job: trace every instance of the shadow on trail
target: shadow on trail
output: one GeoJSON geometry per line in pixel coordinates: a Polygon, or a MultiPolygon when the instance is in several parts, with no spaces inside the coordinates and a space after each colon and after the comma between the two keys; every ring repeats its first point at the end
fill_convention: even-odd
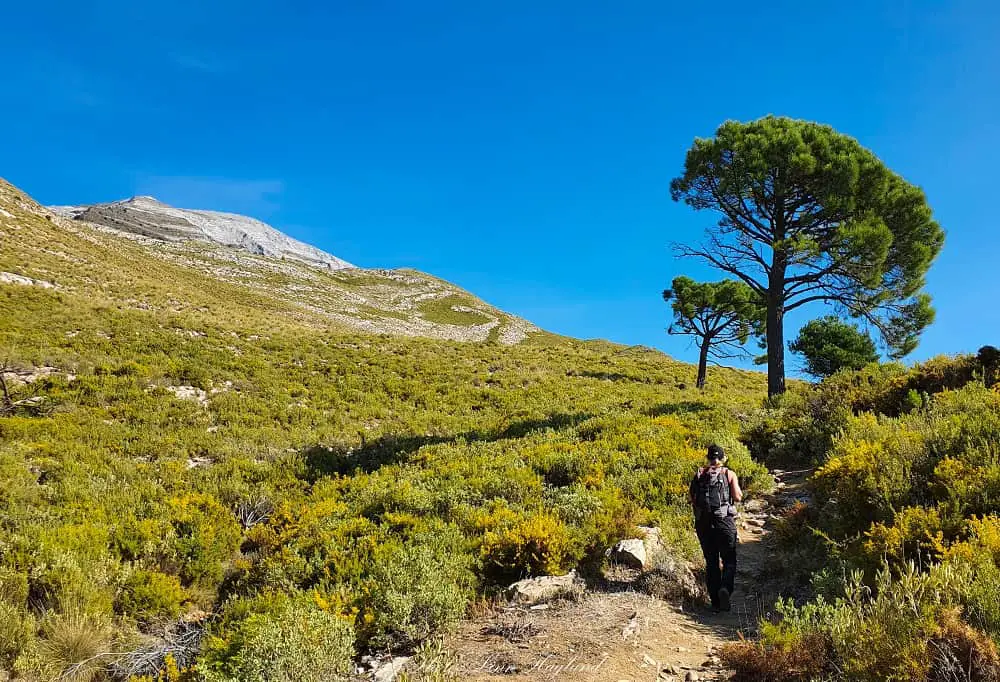
{"type": "Polygon", "coordinates": [[[452,435],[441,435],[388,434],[369,441],[362,436],[360,443],[312,446],[303,451],[308,471],[307,477],[311,482],[327,476],[357,473],[371,473],[384,466],[406,462],[423,447],[432,445],[457,443],[490,442],[523,438],[533,432],[548,429],[559,430],[575,426],[593,416],[589,413],[555,413],[542,418],[516,421],[496,430],[474,430],[452,435]]]}

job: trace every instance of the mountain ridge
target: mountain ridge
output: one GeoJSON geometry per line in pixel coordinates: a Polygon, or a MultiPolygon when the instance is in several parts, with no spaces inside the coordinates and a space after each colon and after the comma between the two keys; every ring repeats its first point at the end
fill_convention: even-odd
{"type": "Polygon", "coordinates": [[[169,205],[151,196],[139,195],[124,200],[88,205],[71,205],[49,206],[48,209],[66,218],[100,225],[121,231],[168,241],[178,241],[189,239],[212,242],[245,250],[256,255],[292,258],[333,270],[357,267],[352,264],[309,244],[293,238],[264,222],[244,215],[228,212],[179,208],[169,205]]]}
{"type": "Polygon", "coordinates": [[[188,238],[194,228],[181,208],[159,210],[155,229],[145,230],[141,215],[156,199],[135,196],[120,213],[110,208],[121,204],[104,204],[94,215],[86,207],[45,208],[14,186],[0,179],[0,275],[6,281],[48,288],[125,308],[134,308],[159,314],[195,313],[211,320],[235,316],[252,316],[252,326],[266,325],[474,342],[519,343],[542,331],[529,322],[494,307],[457,286],[437,277],[409,269],[367,269],[336,265],[327,253],[328,265],[316,259],[261,254],[240,245],[202,237],[188,238]],[[164,220],[175,215],[164,210],[180,212],[176,232],[163,239],[164,220]],[[122,229],[118,214],[125,214],[128,229],[122,229]]]}

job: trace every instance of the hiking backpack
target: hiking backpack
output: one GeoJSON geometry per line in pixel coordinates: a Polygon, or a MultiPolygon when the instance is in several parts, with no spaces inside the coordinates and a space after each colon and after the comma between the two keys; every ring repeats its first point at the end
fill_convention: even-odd
{"type": "Polygon", "coordinates": [[[724,518],[730,514],[731,497],[728,470],[724,467],[700,469],[697,477],[696,496],[696,512],[699,519],[706,514],[724,518]]]}

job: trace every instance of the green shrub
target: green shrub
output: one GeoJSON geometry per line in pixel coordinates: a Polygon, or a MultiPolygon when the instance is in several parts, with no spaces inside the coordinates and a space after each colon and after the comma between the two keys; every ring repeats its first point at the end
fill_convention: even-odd
{"type": "Polygon", "coordinates": [[[936,357],[909,369],[898,363],[873,364],[854,372],[841,372],[815,385],[795,385],[784,395],[746,417],[742,436],[756,459],[785,466],[819,464],[824,461],[834,439],[847,424],[851,416],[869,413],[893,417],[912,412],[926,404],[929,397],[945,392],[963,388],[976,380],[978,363],[973,356],[936,357]]]}
{"type": "Polygon", "coordinates": [[[123,585],[115,606],[118,613],[132,617],[141,623],[148,624],[155,621],[172,619],[180,613],[181,607],[187,596],[178,579],[174,576],[154,571],[137,570],[130,575],[123,585]]]}
{"type": "Polygon", "coordinates": [[[786,673],[791,679],[813,679],[828,676],[834,679],[868,682],[938,679],[930,677],[938,652],[930,643],[942,633],[942,622],[950,620],[949,610],[958,589],[957,572],[944,569],[922,574],[911,567],[894,582],[889,571],[880,572],[876,590],[869,590],[856,575],[845,588],[846,596],[831,603],[821,598],[797,608],[790,601],[778,602],[778,623],[762,623],[760,642],[747,647],[739,647],[726,658],[746,680],[756,670],[766,669],[771,679],[781,679],[776,666],[787,666],[786,673]],[[817,651],[803,651],[803,647],[819,647],[817,651]]]}
{"type": "Polygon", "coordinates": [[[859,372],[838,374],[815,388],[795,392],[746,420],[745,439],[752,447],[771,456],[799,448],[820,465],[809,482],[815,502],[793,508],[774,529],[787,558],[806,549],[806,565],[829,567],[813,575],[812,586],[822,595],[798,607],[782,604],[777,623],[762,623],[760,641],[739,644],[726,654],[743,679],[918,680],[1000,680],[1000,661],[994,641],[1000,633],[1000,520],[1000,396],[977,381],[978,370],[968,357],[934,359],[910,369],[892,365],[868,367],[859,372]],[[859,568],[850,580],[843,584],[837,573],[859,568]]]}
{"type": "Polygon", "coordinates": [[[457,536],[449,533],[441,538],[395,547],[387,544],[381,548],[371,572],[371,581],[363,604],[370,633],[370,643],[377,648],[393,648],[408,647],[456,624],[463,614],[472,591],[473,577],[469,569],[468,557],[463,553],[457,536]]]}
{"type": "Polygon", "coordinates": [[[116,569],[112,563],[93,560],[67,549],[51,547],[47,542],[39,550],[28,574],[26,600],[29,606],[39,611],[48,610],[67,612],[78,612],[94,615],[111,613],[114,599],[114,588],[117,581],[116,569]]]}
{"type": "Polygon", "coordinates": [[[169,500],[169,519],[175,534],[173,544],[180,561],[180,576],[189,582],[217,583],[221,578],[226,564],[239,546],[241,530],[233,514],[212,497],[202,494],[188,494],[169,500]]]}
{"type": "Polygon", "coordinates": [[[870,567],[879,567],[885,562],[895,566],[911,561],[923,565],[931,565],[939,562],[946,552],[949,542],[957,533],[958,528],[948,528],[946,519],[938,508],[908,507],[895,513],[891,524],[876,523],[865,534],[866,539],[863,544],[862,552],[870,567]]]}
{"type": "Polygon", "coordinates": [[[895,421],[864,414],[850,420],[844,433],[835,443],[825,464],[816,471],[810,482],[826,528],[842,538],[866,530],[871,522],[890,522],[895,509],[912,502],[911,492],[913,470],[926,464],[926,440],[921,430],[901,429],[895,421]]]}
{"type": "Polygon", "coordinates": [[[778,601],[777,608],[780,620],[774,623],[767,621],[762,621],[759,641],[743,640],[723,646],[721,657],[725,664],[736,671],[736,679],[748,682],[811,682],[825,677],[835,663],[832,638],[824,627],[826,620],[830,618],[833,608],[821,599],[800,609],[794,609],[789,601],[778,601]]]}
{"type": "Polygon", "coordinates": [[[278,597],[268,603],[260,603],[268,610],[251,613],[236,623],[233,630],[210,638],[205,658],[197,668],[207,682],[319,682],[346,677],[351,671],[354,651],[354,631],[349,619],[321,610],[305,598],[278,597]]]}
{"type": "Polygon", "coordinates": [[[965,575],[965,586],[958,598],[964,609],[965,617],[971,625],[991,636],[996,642],[1000,642],[1000,568],[990,557],[976,556],[954,562],[965,575]]]}
{"type": "Polygon", "coordinates": [[[18,657],[32,642],[35,631],[35,624],[33,618],[12,603],[7,601],[0,600],[0,670],[10,670],[18,657]]]}

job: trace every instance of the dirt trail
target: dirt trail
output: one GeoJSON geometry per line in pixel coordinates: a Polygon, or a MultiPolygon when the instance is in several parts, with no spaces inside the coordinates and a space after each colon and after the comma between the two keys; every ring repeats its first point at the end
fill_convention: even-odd
{"type": "Polygon", "coordinates": [[[781,560],[773,551],[769,535],[772,522],[782,510],[807,497],[802,487],[808,472],[772,471],[779,485],[771,495],[748,503],[738,519],[740,542],[736,588],[730,613],[715,614],[706,608],[686,609],[633,590],[587,592],[580,601],[528,607],[510,607],[467,622],[446,644],[456,659],[452,672],[462,680],[656,681],[727,680],[730,676],[716,655],[722,645],[737,639],[740,632],[751,635],[759,618],[771,609],[781,587],[774,577],[781,560]]]}

